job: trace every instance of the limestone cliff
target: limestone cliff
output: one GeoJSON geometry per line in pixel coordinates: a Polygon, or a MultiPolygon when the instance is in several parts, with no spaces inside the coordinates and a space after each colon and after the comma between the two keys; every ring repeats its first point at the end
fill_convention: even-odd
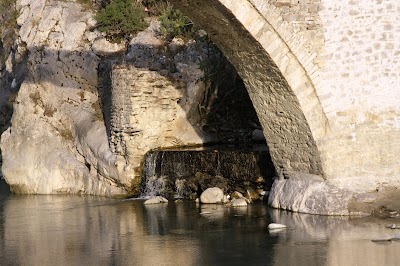
{"type": "Polygon", "coordinates": [[[19,89],[14,105],[14,112],[11,122],[12,126],[2,134],[1,145],[3,156],[2,173],[14,192],[23,193],[82,193],[106,195],[125,195],[129,187],[115,167],[115,158],[108,148],[106,131],[102,120],[98,102],[97,83],[97,68],[100,58],[92,49],[96,42],[102,39],[100,33],[90,31],[95,24],[90,11],[84,9],[80,4],[72,2],[43,1],[17,1],[16,7],[19,14],[17,21],[19,28],[16,41],[7,61],[9,72],[17,72],[22,68],[26,68],[26,75],[13,81],[19,89]]]}
{"type": "Polygon", "coordinates": [[[199,62],[208,52],[204,44],[177,39],[167,42],[160,35],[159,24],[156,19],[149,19],[149,28],[135,36],[126,49],[124,44],[114,44],[107,41],[103,34],[95,29],[96,22],[93,18],[93,10],[81,5],[79,1],[20,0],[15,4],[18,14],[16,35],[2,74],[2,90],[7,92],[0,97],[4,102],[14,95],[13,114],[10,127],[4,126],[1,142],[3,158],[2,171],[7,182],[15,193],[53,194],[58,193],[76,193],[112,196],[125,196],[137,193],[140,186],[141,165],[145,152],[154,149],[190,145],[199,145],[212,141],[217,141],[220,137],[204,129],[206,122],[206,113],[217,96],[217,91],[208,90],[200,80],[204,73],[199,68],[199,62]]]}

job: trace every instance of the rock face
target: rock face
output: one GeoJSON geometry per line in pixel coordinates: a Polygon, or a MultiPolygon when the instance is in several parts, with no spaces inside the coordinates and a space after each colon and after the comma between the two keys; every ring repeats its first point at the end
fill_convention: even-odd
{"type": "Polygon", "coordinates": [[[128,195],[131,180],[116,168],[116,158],[109,149],[106,131],[99,106],[97,88],[98,84],[97,69],[100,57],[90,50],[97,37],[102,38],[99,33],[90,31],[94,24],[91,12],[83,9],[79,3],[59,1],[27,1],[17,1],[19,36],[14,53],[10,54],[10,58],[26,57],[25,65],[11,65],[15,72],[24,67],[28,70],[24,80],[16,80],[19,91],[14,104],[14,114],[11,122],[12,126],[2,134],[1,147],[3,154],[3,163],[2,170],[5,178],[13,191],[19,193],[38,193],[42,194],[65,193],[79,193],[105,195],[128,195]]]}

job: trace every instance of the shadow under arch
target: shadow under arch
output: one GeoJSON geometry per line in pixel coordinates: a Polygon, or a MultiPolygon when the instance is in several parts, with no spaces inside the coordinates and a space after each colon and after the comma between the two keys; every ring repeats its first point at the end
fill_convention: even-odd
{"type": "MultiPolygon", "coordinates": [[[[301,106],[295,90],[301,87],[301,83],[296,89],[288,83],[288,77],[292,82],[294,77],[289,77],[282,72],[277,64],[260,43],[245,27],[227,7],[220,1],[213,0],[207,1],[191,1],[171,0],[173,4],[180,9],[210,34],[211,38],[237,70],[244,82],[254,106],[266,137],[272,160],[280,178],[286,178],[293,174],[299,173],[319,175],[324,176],[323,166],[316,142],[318,138],[324,134],[325,122],[323,112],[319,112],[313,121],[305,109],[311,106],[301,106]]],[[[277,49],[289,49],[286,47],[278,47],[277,49]]],[[[244,14],[248,17],[252,14],[244,14]]],[[[279,38],[275,32],[275,38],[279,38]]],[[[300,69],[302,66],[297,62],[300,69]]],[[[241,12],[245,11],[244,7],[241,12]]],[[[235,6],[241,5],[231,4],[235,6]]],[[[303,67],[300,71],[304,71],[303,67]]]]}

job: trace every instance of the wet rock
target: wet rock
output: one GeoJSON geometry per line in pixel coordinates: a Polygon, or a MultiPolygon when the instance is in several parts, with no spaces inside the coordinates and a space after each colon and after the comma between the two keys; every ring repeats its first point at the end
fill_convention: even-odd
{"type": "Polygon", "coordinates": [[[156,204],[164,203],[168,203],[168,200],[165,198],[161,196],[157,196],[153,198],[151,198],[149,199],[144,202],[145,205],[156,204]]]}
{"type": "Polygon", "coordinates": [[[232,200],[232,207],[245,207],[247,206],[247,202],[245,198],[241,197],[243,198],[239,198],[232,200]]]}
{"type": "Polygon", "coordinates": [[[217,187],[223,190],[227,190],[228,184],[227,185],[227,180],[221,176],[217,175],[218,176],[211,176],[210,174],[203,172],[197,172],[194,177],[189,178],[186,183],[186,185],[190,190],[195,191],[200,194],[201,192],[206,190],[208,188],[217,187]]]}
{"type": "Polygon", "coordinates": [[[224,200],[224,195],[223,190],[217,187],[212,187],[214,188],[209,188],[204,191],[201,195],[200,197],[200,201],[201,203],[210,204],[222,203],[224,200]]]}

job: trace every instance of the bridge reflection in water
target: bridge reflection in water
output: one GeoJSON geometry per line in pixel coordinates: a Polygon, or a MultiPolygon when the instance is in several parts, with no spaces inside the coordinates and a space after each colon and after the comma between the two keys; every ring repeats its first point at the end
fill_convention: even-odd
{"type": "Polygon", "coordinates": [[[164,205],[144,206],[140,200],[119,200],[85,196],[47,196],[34,195],[28,196],[10,195],[2,189],[0,195],[0,258],[2,265],[85,265],[216,265],[221,264],[236,265],[395,265],[400,259],[400,242],[383,242],[387,245],[374,243],[370,239],[392,238],[397,232],[385,227],[386,224],[396,222],[388,220],[375,220],[371,218],[360,218],[332,217],[298,214],[272,210],[263,205],[251,205],[247,208],[233,208],[220,205],[207,205],[197,206],[193,202],[176,203],[172,202],[164,205]],[[287,224],[290,229],[278,232],[269,232],[266,227],[271,221],[287,224]]]}

